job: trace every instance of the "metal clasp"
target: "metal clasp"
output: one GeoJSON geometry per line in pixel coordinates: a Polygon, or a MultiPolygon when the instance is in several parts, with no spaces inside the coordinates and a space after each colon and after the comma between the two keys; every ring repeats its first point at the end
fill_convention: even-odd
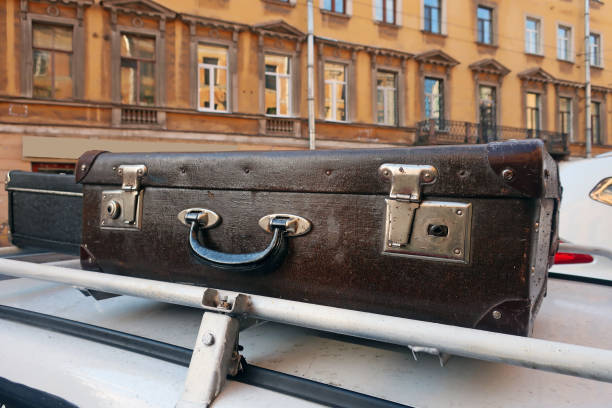
{"type": "Polygon", "coordinates": [[[102,199],[100,224],[101,228],[110,229],[139,229],[142,211],[141,205],[142,201],[141,178],[147,174],[147,168],[144,164],[139,165],[122,165],[118,167],[117,172],[122,178],[121,190],[107,190],[102,192],[102,199]]]}
{"type": "Polygon", "coordinates": [[[380,166],[379,171],[383,177],[391,180],[391,188],[389,197],[386,201],[387,205],[387,211],[385,231],[385,238],[386,246],[393,247],[399,247],[404,246],[409,243],[414,216],[415,212],[419,207],[421,199],[421,184],[433,184],[438,176],[437,169],[430,165],[384,164],[380,166]]]}

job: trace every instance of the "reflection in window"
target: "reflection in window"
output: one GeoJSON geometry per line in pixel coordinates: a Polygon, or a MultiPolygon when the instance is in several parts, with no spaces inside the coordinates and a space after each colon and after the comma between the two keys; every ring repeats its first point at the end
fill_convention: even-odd
{"type": "Polygon", "coordinates": [[[64,99],[73,97],[72,59],[73,55],[73,47],[72,43],[73,35],[72,27],[33,23],[32,29],[33,75],[33,96],[43,98],[64,99]]]}
{"type": "Polygon", "coordinates": [[[433,33],[441,33],[441,9],[440,0],[424,0],[424,30],[433,33]]]}
{"type": "Polygon", "coordinates": [[[346,65],[335,63],[325,63],[324,70],[325,119],[335,121],[347,121],[346,110],[346,89],[347,85],[346,76],[346,65]]]}
{"type": "Polygon", "coordinates": [[[291,115],[291,76],[290,57],[286,56],[267,54],[265,57],[265,110],[266,115],[285,116],[291,115]]]}
{"type": "Polygon", "coordinates": [[[479,6],[477,9],[477,20],[478,42],[485,44],[492,44],[492,9],[485,7],[479,6]]]}
{"type": "Polygon", "coordinates": [[[571,28],[559,25],[557,29],[557,57],[562,60],[567,60],[565,61],[571,60],[570,50],[571,38],[571,28]]]}
{"type": "Polygon", "coordinates": [[[525,52],[533,54],[541,54],[540,43],[540,20],[532,18],[526,18],[525,29],[525,52]]]}
{"type": "Polygon", "coordinates": [[[121,38],[121,102],[125,104],[131,104],[154,105],[156,85],[155,80],[155,38],[122,33],[121,38]]]}
{"type": "Polygon", "coordinates": [[[538,130],[541,130],[541,98],[539,94],[531,92],[526,94],[526,106],[527,128],[530,132],[530,137],[537,137],[538,130]]]}
{"type": "Polygon", "coordinates": [[[443,106],[444,106],[443,97],[443,82],[441,79],[433,78],[425,78],[425,92],[424,97],[425,115],[426,119],[435,119],[440,124],[444,117],[443,106]]]}
{"type": "Polygon", "coordinates": [[[226,112],[228,109],[228,79],[227,56],[227,48],[224,47],[199,44],[197,53],[198,63],[198,108],[201,110],[226,112]]]}
{"type": "Polygon", "coordinates": [[[396,0],[375,0],[375,20],[391,24],[396,24],[395,16],[396,10],[396,0]]]}
{"type": "Polygon", "coordinates": [[[396,73],[379,71],[377,73],[377,121],[379,124],[392,125],[397,125],[397,88],[396,73]]]}
{"type": "Polygon", "coordinates": [[[567,97],[559,97],[559,120],[561,133],[567,134],[569,136],[569,140],[573,142],[572,121],[572,99],[567,97]]]}
{"type": "Polygon", "coordinates": [[[347,0],[323,0],[323,4],[322,8],[326,10],[335,12],[340,13],[345,13],[346,8],[345,7],[345,1],[347,0]]]}
{"type": "Polygon", "coordinates": [[[602,66],[601,59],[601,38],[599,34],[591,33],[589,38],[590,40],[590,64],[596,66],[602,66]]]}

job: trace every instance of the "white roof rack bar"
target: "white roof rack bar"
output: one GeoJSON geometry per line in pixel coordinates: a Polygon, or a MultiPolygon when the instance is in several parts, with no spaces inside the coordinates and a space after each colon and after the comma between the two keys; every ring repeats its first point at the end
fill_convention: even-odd
{"type": "MultiPolygon", "coordinates": [[[[612,350],[602,349],[550,341],[502,334],[453,326],[349,310],[253,295],[244,295],[248,297],[245,313],[251,317],[406,346],[410,345],[434,347],[445,353],[495,362],[504,363],[602,381],[612,382],[612,350]]],[[[113,293],[147,298],[164,302],[207,309],[203,304],[204,293],[208,288],[93,272],[5,259],[0,259],[0,274],[55,282],[113,293]]],[[[230,291],[217,291],[220,296],[235,299],[238,294],[230,291]]]]}

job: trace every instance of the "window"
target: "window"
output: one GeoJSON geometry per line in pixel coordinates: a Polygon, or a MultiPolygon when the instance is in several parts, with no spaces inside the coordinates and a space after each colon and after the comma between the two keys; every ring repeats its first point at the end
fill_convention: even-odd
{"type": "Polygon", "coordinates": [[[531,131],[529,136],[534,137],[534,133],[537,133],[541,128],[541,97],[538,93],[528,92],[526,95],[526,107],[527,129],[531,131]]]}
{"type": "Polygon", "coordinates": [[[567,97],[559,97],[559,117],[560,129],[561,133],[568,135],[570,141],[573,141],[572,122],[572,99],[567,97]]]}
{"type": "Polygon", "coordinates": [[[591,102],[591,118],[592,140],[593,144],[602,144],[601,135],[601,127],[600,106],[600,102],[591,102]]]}
{"type": "Polygon", "coordinates": [[[433,119],[437,120],[439,126],[444,117],[443,86],[443,82],[441,79],[431,78],[425,78],[425,93],[424,97],[425,115],[426,119],[433,119]]]}
{"type": "Polygon", "coordinates": [[[325,119],[335,121],[347,121],[347,105],[346,101],[347,79],[347,72],[346,65],[335,63],[325,63],[324,68],[325,119]]]}
{"type": "Polygon", "coordinates": [[[390,125],[397,125],[397,75],[391,72],[377,71],[377,121],[379,124],[390,125]]]}
{"type": "Polygon", "coordinates": [[[322,8],[326,10],[338,13],[346,13],[346,0],[323,0],[323,4],[322,8]]]}
{"type": "Polygon", "coordinates": [[[215,46],[199,44],[197,57],[198,63],[198,109],[206,111],[215,111],[228,112],[228,79],[227,48],[219,46],[215,46]]]}
{"type": "Polygon", "coordinates": [[[571,51],[571,28],[565,26],[559,25],[557,29],[557,59],[568,61],[572,60],[571,51]]]}
{"type": "Polygon", "coordinates": [[[428,32],[435,33],[441,33],[441,9],[440,0],[424,0],[424,30],[428,32]]]}
{"type": "Polygon", "coordinates": [[[60,99],[71,98],[73,94],[73,75],[72,70],[73,48],[73,31],[72,27],[43,24],[36,23],[32,25],[33,84],[32,93],[33,97],[60,99]]]}
{"type": "Polygon", "coordinates": [[[121,103],[128,104],[154,105],[156,85],[155,76],[155,61],[156,57],[155,46],[155,38],[131,34],[121,33],[121,49],[120,53],[121,57],[120,67],[121,95],[121,103]]]}
{"type": "Polygon", "coordinates": [[[37,172],[51,174],[74,174],[75,167],[75,163],[60,163],[54,162],[50,163],[46,162],[32,162],[32,172],[37,172]]]}
{"type": "Polygon", "coordinates": [[[602,66],[601,51],[601,35],[592,33],[590,35],[590,64],[594,66],[598,66],[598,67],[602,66]]]}
{"type": "Polygon", "coordinates": [[[396,0],[375,0],[375,17],[377,21],[381,21],[390,24],[396,24],[395,13],[396,15],[396,0]]]}
{"type": "Polygon", "coordinates": [[[291,59],[287,56],[267,54],[265,57],[265,112],[267,115],[288,116],[291,114],[291,69],[290,65],[291,59]]]}
{"type": "Polygon", "coordinates": [[[525,25],[525,49],[526,53],[535,54],[540,54],[541,52],[540,41],[541,43],[540,28],[540,20],[532,18],[527,18],[525,25]]]}
{"type": "Polygon", "coordinates": [[[492,17],[493,13],[492,9],[485,7],[479,6],[477,10],[477,20],[478,42],[485,44],[492,44],[493,42],[492,17]]]}

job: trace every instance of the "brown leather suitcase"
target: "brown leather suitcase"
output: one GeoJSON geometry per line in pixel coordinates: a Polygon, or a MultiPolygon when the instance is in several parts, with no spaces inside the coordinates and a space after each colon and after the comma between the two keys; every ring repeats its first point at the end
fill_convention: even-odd
{"type": "Polygon", "coordinates": [[[83,227],[81,259],[85,269],[184,283],[319,304],[521,335],[530,335],[535,316],[546,291],[547,271],[557,246],[557,213],[560,195],[557,167],[539,140],[494,142],[487,145],[437,146],[375,150],[122,154],[87,152],[77,164],[76,178],[83,186],[83,227]]]}

